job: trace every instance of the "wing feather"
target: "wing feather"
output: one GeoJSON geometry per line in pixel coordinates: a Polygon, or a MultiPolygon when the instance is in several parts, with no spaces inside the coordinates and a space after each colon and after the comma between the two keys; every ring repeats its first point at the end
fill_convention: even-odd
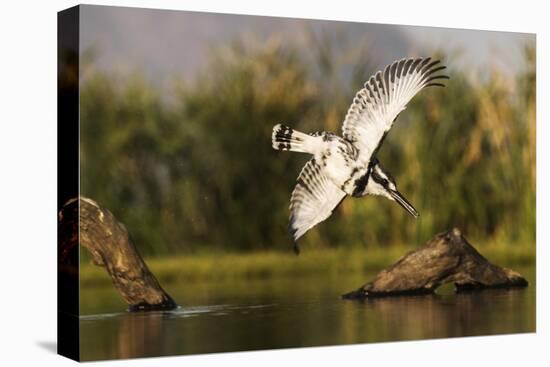
{"type": "Polygon", "coordinates": [[[359,151],[359,160],[368,162],[373,154],[378,148],[383,138],[391,128],[395,119],[417,93],[425,87],[434,86],[445,86],[439,81],[450,78],[442,74],[436,74],[447,67],[440,65],[439,59],[432,62],[431,58],[409,58],[399,60],[385,67],[383,71],[379,71],[369,78],[362,89],[357,92],[343,122],[343,136],[357,147],[359,151]]]}
{"type": "Polygon", "coordinates": [[[345,198],[346,194],[327,177],[322,167],[313,158],[306,163],[299,176],[295,188],[292,193],[290,204],[290,212],[289,231],[295,242],[305,233],[310,229],[330,216],[336,206],[345,198]]]}

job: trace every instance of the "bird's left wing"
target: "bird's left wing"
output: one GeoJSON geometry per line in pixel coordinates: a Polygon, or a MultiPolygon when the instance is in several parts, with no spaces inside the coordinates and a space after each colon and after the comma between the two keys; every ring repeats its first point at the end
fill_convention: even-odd
{"type": "MultiPolygon", "coordinates": [[[[306,163],[298,178],[296,186],[291,195],[289,231],[292,236],[295,243],[306,232],[314,226],[329,217],[335,208],[345,197],[346,193],[342,190],[328,178],[324,172],[322,167],[313,158],[306,163]]],[[[299,249],[295,247],[296,252],[299,249]]]]}
{"type": "Polygon", "coordinates": [[[374,75],[364,84],[364,88],[358,91],[348,111],[343,124],[343,136],[358,148],[360,161],[369,162],[371,157],[375,153],[385,136],[392,126],[399,113],[404,110],[408,102],[423,88],[431,86],[445,86],[437,80],[450,78],[445,75],[434,75],[439,71],[444,70],[445,66],[438,65],[440,61],[431,61],[431,58],[410,58],[396,61],[374,75]]]}

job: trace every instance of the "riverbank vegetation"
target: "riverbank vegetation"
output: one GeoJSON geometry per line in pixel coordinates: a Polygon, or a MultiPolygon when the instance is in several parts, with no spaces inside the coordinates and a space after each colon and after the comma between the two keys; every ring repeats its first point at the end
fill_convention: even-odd
{"type": "MultiPolygon", "coordinates": [[[[396,245],[385,248],[379,247],[366,249],[362,248],[340,248],[305,251],[299,256],[295,256],[291,251],[259,251],[244,253],[204,252],[190,256],[185,255],[157,258],[147,258],[146,261],[152,271],[162,284],[214,281],[219,282],[234,280],[317,276],[321,275],[325,278],[352,273],[374,273],[386,267],[414,248],[409,246],[396,245]]],[[[494,243],[478,247],[481,253],[491,262],[508,267],[532,266],[535,262],[535,253],[534,246],[519,246],[494,243]]],[[[80,283],[82,287],[110,286],[112,280],[102,268],[87,262],[81,266],[80,283]]]]}

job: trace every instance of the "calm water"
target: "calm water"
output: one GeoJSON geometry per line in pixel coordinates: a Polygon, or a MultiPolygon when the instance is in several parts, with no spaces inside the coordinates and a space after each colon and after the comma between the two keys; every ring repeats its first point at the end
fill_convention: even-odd
{"type": "Polygon", "coordinates": [[[374,275],[369,274],[329,277],[311,277],[299,279],[272,279],[248,281],[233,281],[164,286],[183,307],[172,312],[128,313],[123,311],[125,306],[111,288],[93,288],[81,291],[81,351],[83,360],[89,360],[284,348],[465,336],[535,332],[535,268],[517,268],[530,282],[529,288],[513,290],[489,290],[473,293],[456,295],[449,289],[443,289],[436,295],[399,297],[391,297],[360,302],[339,300],[339,295],[356,288],[374,275]]]}

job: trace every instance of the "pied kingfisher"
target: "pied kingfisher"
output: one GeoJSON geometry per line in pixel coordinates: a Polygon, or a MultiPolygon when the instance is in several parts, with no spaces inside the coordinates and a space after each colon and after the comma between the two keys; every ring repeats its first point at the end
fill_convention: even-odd
{"type": "Polygon", "coordinates": [[[300,252],[296,241],[315,225],[327,219],[338,205],[346,196],[361,197],[369,194],[382,196],[398,203],[414,217],[419,215],[417,211],[397,189],[395,181],[389,173],[383,170],[375,155],[400,112],[404,110],[408,102],[423,88],[431,86],[445,86],[438,80],[450,78],[445,75],[434,75],[439,71],[444,70],[445,66],[438,65],[440,61],[431,61],[431,58],[410,58],[397,60],[369,78],[362,89],[357,92],[343,122],[342,137],[330,132],[302,133],[282,124],[274,125],[272,136],[272,147],[277,150],[300,152],[313,155],[300,172],[296,186],[291,195],[289,231],[293,238],[295,253],[300,252]]]}

